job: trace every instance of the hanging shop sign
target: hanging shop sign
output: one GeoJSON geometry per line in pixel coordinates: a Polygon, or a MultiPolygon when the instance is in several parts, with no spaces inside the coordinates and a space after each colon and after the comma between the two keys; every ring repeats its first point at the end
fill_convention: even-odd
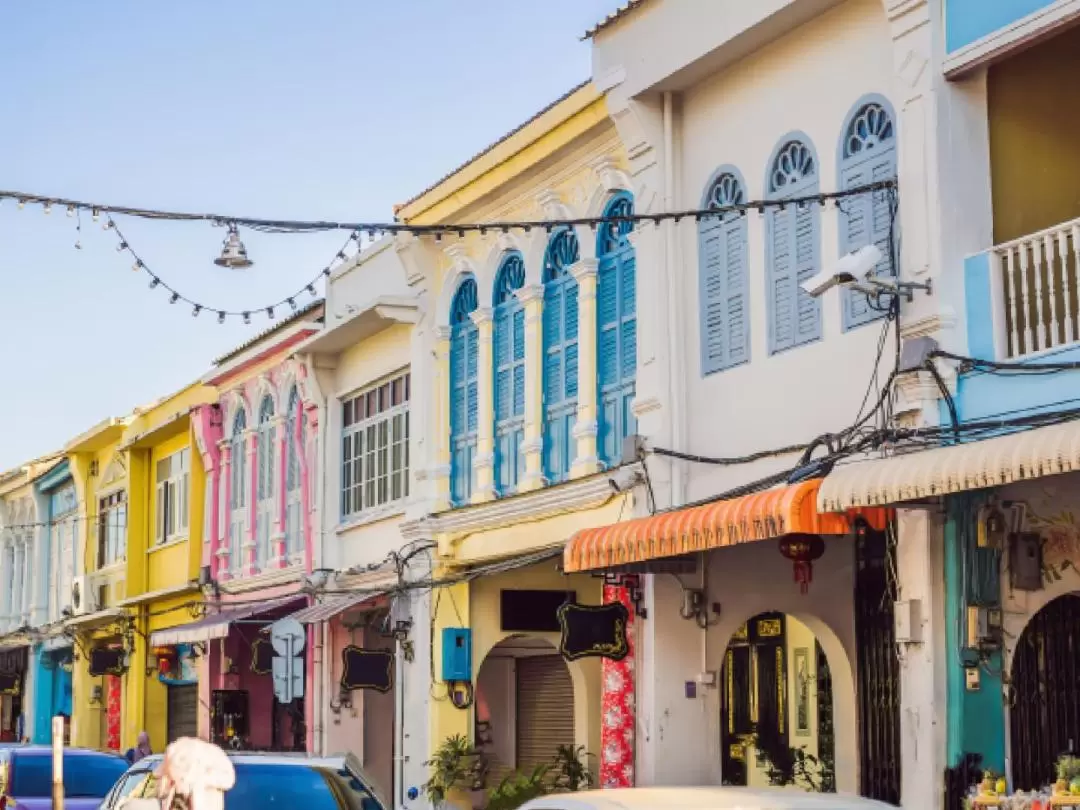
{"type": "Polygon", "coordinates": [[[0,673],[0,695],[20,695],[21,676],[13,673],[0,673]]]}
{"type": "Polygon", "coordinates": [[[89,657],[89,674],[94,677],[110,674],[120,676],[125,672],[124,660],[125,654],[123,649],[115,648],[98,648],[91,651],[89,657]]]}
{"type": "Polygon", "coordinates": [[[371,650],[349,645],[342,649],[342,660],[343,666],[340,685],[343,690],[370,689],[385,693],[392,689],[394,656],[391,650],[371,650]]]}
{"type": "Polygon", "coordinates": [[[257,638],[251,645],[251,658],[250,669],[252,673],[262,675],[271,674],[273,665],[274,650],[270,641],[265,638],[257,638]]]}
{"type": "Polygon", "coordinates": [[[629,651],[629,644],[627,636],[628,611],[624,604],[618,602],[597,606],[576,604],[567,602],[558,609],[558,618],[561,629],[560,652],[566,660],[571,661],[591,657],[598,657],[618,661],[626,657],[629,651]]]}

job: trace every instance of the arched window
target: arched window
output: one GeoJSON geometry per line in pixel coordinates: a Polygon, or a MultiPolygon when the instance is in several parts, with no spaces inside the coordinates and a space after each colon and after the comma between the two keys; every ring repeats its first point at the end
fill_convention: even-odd
{"type": "Polygon", "coordinates": [[[573,430],[576,419],[578,384],[578,284],[568,269],[579,260],[579,247],[575,230],[565,227],[553,233],[545,254],[543,273],[544,288],[543,331],[543,408],[544,412],[543,461],[544,473],[549,482],[558,482],[567,479],[574,455],[573,430]]]}
{"type": "Polygon", "coordinates": [[[286,523],[285,527],[286,553],[291,558],[302,551],[301,494],[300,455],[303,450],[303,422],[299,412],[300,404],[298,389],[294,386],[290,390],[285,418],[286,478],[286,523]],[[297,429],[298,419],[301,433],[298,435],[297,429]]]}
{"type": "MultiPolygon", "coordinates": [[[[819,234],[820,211],[815,203],[769,207],[766,214],[767,304],[769,319],[769,351],[775,353],[821,339],[820,301],[807,294],[799,285],[819,272],[820,261],[819,234]]],[[[800,136],[792,135],[784,138],[770,163],[766,184],[768,199],[781,200],[814,195],[819,192],[820,184],[818,161],[812,147],[800,136]]]]}
{"type": "Polygon", "coordinates": [[[264,568],[270,557],[271,538],[275,512],[275,453],[274,404],[272,398],[267,394],[260,403],[257,439],[257,490],[256,523],[256,566],[260,569],[264,568]]]}
{"type": "Polygon", "coordinates": [[[472,495],[472,470],[476,447],[478,420],[478,330],[471,317],[478,305],[478,292],[475,279],[467,277],[460,283],[451,305],[450,318],[451,331],[450,366],[451,500],[456,505],[467,503],[472,495]]]}
{"type": "MultiPolygon", "coordinates": [[[[876,97],[856,105],[844,126],[839,165],[841,189],[849,189],[897,177],[897,158],[894,120],[884,99],[876,97]]],[[[871,244],[877,245],[883,257],[874,271],[879,276],[895,275],[894,251],[895,199],[886,189],[848,198],[839,202],[840,226],[840,254],[844,255],[871,244]]],[[[871,307],[866,295],[846,288],[843,292],[843,329],[850,329],[881,317],[884,313],[871,307]]]]}
{"type": "MultiPolygon", "coordinates": [[[[634,228],[631,221],[606,223],[599,228],[597,243],[598,274],[597,285],[597,366],[599,385],[598,454],[601,461],[608,465],[616,464],[621,459],[623,439],[635,431],[636,421],[631,409],[635,392],[636,370],[636,272],[635,251],[628,237],[634,228]]],[[[634,212],[632,195],[624,191],[612,197],[603,214],[608,217],[631,216],[634,212]]]]}
{"type": "Polygon", "coordinates": [[[247,415],[242,406],[234,416],[233,429],[230,444],[230,473],[229,566],[235,574],[243,570],[243,544],[247,529],[247,510],[249,481],[245,438],[247,415]]]}
{"type": "Polygon", "coordinates": [[[504,495],[513,493],[524,470],[524,457],[520,449],[524,438],[525,375],[525,359],[524,308],[514,292],[523,286],[525,279],[525,267],[521,253],[513,252],[503,258],[496,276],[493,302],[494,308],[494,342],[495,482],[497,493],[504,495]]]}
{"type": "MultiPolygon", "coordinates": [[[[744,211],[730,211],[699,221],[698,226],[699,250],[699,289],[702,374],[710,374],[747,362],[750,356],[749,334],[748,229],[744,211]]],[[[717,172],[705,195],[703,208],[723,209],[746,204],[745,187],[739,174],[733,167],[724,167],[717,172]]]]}

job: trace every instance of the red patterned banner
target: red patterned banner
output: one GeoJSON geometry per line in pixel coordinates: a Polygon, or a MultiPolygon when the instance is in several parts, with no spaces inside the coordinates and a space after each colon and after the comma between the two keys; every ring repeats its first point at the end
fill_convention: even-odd
{"type": "Polygon", "coordinates": [[[106,721],[107,737],[105,741],[105,748],[115,751],[120,751],[121,727],[121,678],[113,675],[105,676],[107,694],[106,711],[106,721]]]}
{"type": "Polygon", "coordinates": [[[602,788],[615,788],[632,787],[634,783],[635,747],[635,643],[634,639],[635,609],[626,586],[604,585],[603,603],[620,602],[626,606],[629,614],[627,633],[629,652],[623,660],[615,661],[606,658],[602,660],[602,720],[599,782],[602,788]]]}

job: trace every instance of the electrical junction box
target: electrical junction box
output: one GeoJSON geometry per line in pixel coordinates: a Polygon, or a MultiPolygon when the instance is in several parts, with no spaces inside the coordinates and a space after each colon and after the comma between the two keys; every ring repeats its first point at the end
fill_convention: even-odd
{"type": "Polygon", "coordinates": [[[471,628],[444,628],[442,632],[442,680],[446,682],[471,682],[472,678],[471,657],[471,628]]]}
{"type": "Polygon", "coordinates": [[[1042,538],[1038,533],[1018,532],[1009,534],[1008,544],[1010,584],[1015,590],[1026,591],[1035,591],[1043,588],[1042,557],[1042,538]]]}
{"type": "Polygon", "coordinates": [[[921,601],[916,599],[898,601],[894,602],[894,638],[897,643],[920,643],[922,626],[921,619],[921,601]]]}
{"type": "Polygon", "coordinates": [[[965,687],[967,691],[979,691],[981,685],[980,680],[980,670],[976,667],[965,668],[965,687]]]}
{"type": "Polygon", "coordinates": [[[975,649],[989,646],[994,647],[999,645],[1002,633],[1002,613],[1000,608],[992,608],[969,606],[967,610],[967,647],[975,649]]]}

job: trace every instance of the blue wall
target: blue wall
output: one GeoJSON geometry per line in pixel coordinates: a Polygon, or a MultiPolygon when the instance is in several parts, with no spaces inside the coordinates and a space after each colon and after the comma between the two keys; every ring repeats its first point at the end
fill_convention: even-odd
{"type": "Polygon", "coordinates": [[[946,51],[951,52],[964,47],[1010,24],[1052,4],[1053,0],[947,0],[945,15],[946,19],[946,51]]]}
{"type": "Polygon", "coordinates": [[[56,663],[46,666],[44,658],[49,657],[54,662],[64,653],[71,655],[70,649],[53,653],[44,650],[41,645],[37,645],[32,652],[30,665],[33,671],[34,684],[33,697],[33,719],[31,739],[36,744],[50,744],[52,717],[58,714],[72,715],[72,673],[66,671],[56,663]]]}

